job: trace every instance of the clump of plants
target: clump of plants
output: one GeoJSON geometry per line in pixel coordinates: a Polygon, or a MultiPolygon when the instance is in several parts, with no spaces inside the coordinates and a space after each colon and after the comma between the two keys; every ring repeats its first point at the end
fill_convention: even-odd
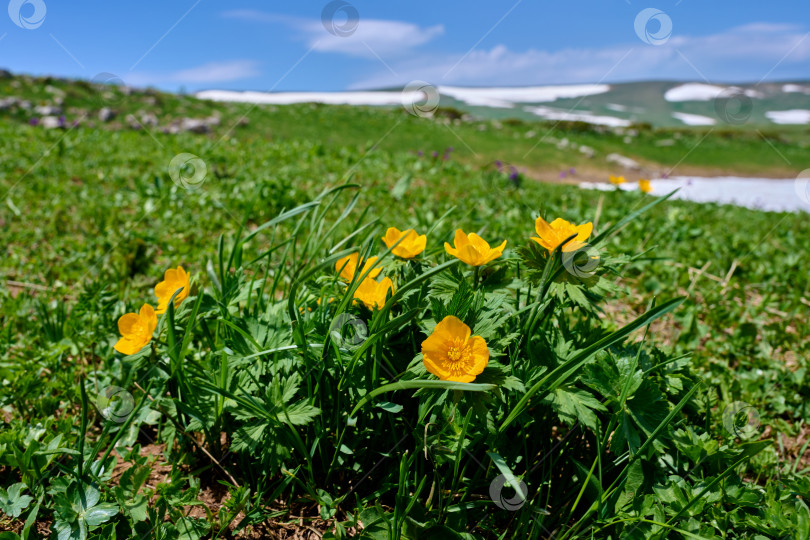
{"type": "MultiPolygon", "coordinates": [[[[656,337],[651,324],[676,309],[684,299],[650,300],[647,311],[625,324],[612,320],[606,307],[616,300],[618,278],[639,253],[609,253],[604,242],[665,198],[655,199],[596,234],[586,216],[537,216],[520,238],[501,238],[484,223],[477,233],[455,225],[452,211],[419,228],[358,210],[355,184],[343,184],[258,226],[219,240],[215,258],[169,269],[142,306],[118,317],[117,354],[105,369],[88,372],[78,386],[81,425],[62,426],[79,434],[77,448],[65,447],[48,426],[0,435],[0,464],[20,472],[21,481],[0,494],[0,508],[16,518],[26,513],[24,537],[35,520],[47,516],[59,538],[116,537],[196,538],[228,536],[273,520],[305,520],[323,531],[323,538],[637,538],[788,537],[810,526],[800,484],[761,486],[736,474],[747,461],[772,443],[722,434],[707,418],[714,404],[686,355],[673,355],[656,337]],[[147,488],[152,463],[139,452],[147,435],[172,459],[171,481],[147,488]],[[221,508],[194,517],[201,477],[228,490],[221,508]],[[123,473],[112,474],[120,463],[129,464],[123,473]]],[[[88,305],[107,296],[99,292],[83,300],[88,305]]]]}

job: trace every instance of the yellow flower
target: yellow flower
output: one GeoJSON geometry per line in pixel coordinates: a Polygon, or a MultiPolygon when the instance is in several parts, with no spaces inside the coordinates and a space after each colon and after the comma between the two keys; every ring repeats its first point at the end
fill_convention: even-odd
{"type": "Polygon", "coordinates": [[[451,247],[449,243],[444,244],[447,253],[472,266],[482,266],[501,256],[506,245],[506,240],[499,246],[495,248],[491,248],[489,244],[482,238],[474,233],[466,234],[460,228],[455,232],[454,247],[451,247]]]}
{"type": "Polygon", "coordinates": [[[130,355],[135,354],[151,341],[153,333],[157,325],[157,316],[153,308],[148,304],[144,304],[141,308],[139,313],[128,313],[119,318],[118,323],[118,327],[122,336],[113,348],[124,355],[130,355]]]}
{"type": "Polygon", "coordinates": [[[551,253],[558,246],[568,238],[575,234],[577,236],[563,246],[562,251],[566,252],[578,250],[592,233],[593,225],[591,222],[580,225],[575,225],[561,218],[557,218],[549,224],[542,217],[538,217],[535,223],[535,226],[538,237],[532,237],[532,239],[551,253]]]}
{"type": "Polygon", "coordinates": [[[381,308],[385,303],[388,291],[391,290],[393,293],[393,284],[390,278],[386,277],[379,281],[371,278],[367,278],[362,281],[354,293],[354,299],[359,301],[366,305],[369,309],[373,310],[375,306],[381,308]]]}
{"type": "Polygon", "coordinates": [[[615,184],[613,185],[618,185],[622,184],[626,182],[626,180],[624,176],[620,176],[610,175],[609,179],[610,183],[615,184]]]}
{"type": "MultiPolygon", "coordinates": [[[[336,271],[340,272],[340,276],[344,281],[349,282],[353,280],[358,267],[359,253],[353,253],[338,260],[335,266],[336,271]]],[[[360,277],[376,263],[378,257],[371,257],[365,260],[364,259],[360,277]]],[[[367,278],[376,278],[381,272],[382,268],[375,268],[368,274],[367,278]]]]}
{"type": "Polygon", "coordinates": [[[178,289],[182,289],[175,298],[174,305],[176,309],[183,300],[189,296],[190,282],[190,274],[184,271],[181,265],[174,269],[169,269],[164,272],[164,280],[155,286],[154,291],[158,299],[157,314],[163,314],[168,308],[168,304],[172,296],[178,289]]]}
{"type": "Polygon", "coordinates": [[[405,238],[392,251],[393,254],[404,259],[410,259],[418,255],[423,252],[426,246],[426,235],[418,235],[415,230],[411,229],[400,231],[396,228],[390,227],[382,238],[387,247],[389,248],[402,238],[405,238]]]}
{"type": "Polygon", "coordinates": [[[650,193],[652,190],[652,188],[650,180],[644,179],[640,179],[639,182],[639,187],[642,192],[646,193],[650,193]]]}
{"type": "Polygon", "coordinates": [[[472,382],[484,369],[488,363],[489,353],[485,340],[479,336],[470,336],[472,330],[459,319],[453,316],[447,316],[437,324],[432,334],[421,345],[424,365],[429,372],[437,376],[442,380],[461,382],[472,382]]]}

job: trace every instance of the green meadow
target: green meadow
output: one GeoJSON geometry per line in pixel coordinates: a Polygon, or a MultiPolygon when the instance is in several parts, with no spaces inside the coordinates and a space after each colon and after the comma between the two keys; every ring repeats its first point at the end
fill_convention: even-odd
{"type": "Polygon", "coordinates": [[[810,341],[807,213],[776,213],[653,197],[637,191],[591,191],[558,181],[560,171],[577,170],[565,180],[604,179],[618,171],[605,157],[615,152],[641,163],[639,174],[724,174],[792,178],[806,167],[810,130],[800,127],[686,129],[633,126],[620,132],[584,124],[472,118],[445,106],[427,119],[393,108],[315,105],[259,106],[205,102],[189,97],[59,80],[13,77],[0,80],[0,94],[22,96],[39,106],[61,98],[65,128],[46,129],[31,110],[15,107],[0,111],[0,224],[4,248],[0,269],[0,539],[25,538],[504,538],[810,538],[810,464],[806,374],[810,341]],[[192,277],[161,314],[135,354],[118,353],[119,318],[159,302],[154,287],[179,265],[192,277]],[[594,225],[585,250],[547,249],[537,242],[536,218],[594,225]],[[432,372],[424,355],[455,369],[475,335],[486,343],[488,362],[468,383],[432,372]],[[506,248],[488,263],[475,267],[447,252],[459,229],[506,248]],[[356,252],[394,285],[369,304],[363,300],[372,267],[341,278],[339,261],[356,252]],[[381,240],[390,226],[427,235],[426,250],[407,260],[381,240]],[[174,122],[215,117],[201,133],[166,133],[174,122]],[[423,344],[432,336],[450,340],[440,354],[423,344]],[[445,333],[447,321],[459,321],[470,333],[445,333]],[[97,115],[105,107],[116,115],[104,123],[97,115]]]}

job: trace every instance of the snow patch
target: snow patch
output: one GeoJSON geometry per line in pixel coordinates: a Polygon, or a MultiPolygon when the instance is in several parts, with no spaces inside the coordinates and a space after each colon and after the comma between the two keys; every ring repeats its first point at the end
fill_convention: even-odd
{"type": "MultiPolygon", "coordinates": [[[[652,195],[661,196],[680,188],[673,198],[705,203],[710,202],[724,204],[731,204],[759,210],[770,211],[810,212],[810,205],[797,196],[794,179],[787,180],[758,178],[722,177],[710,178],[678,176],[665,179],[655,179],[651,181],[652,195]]],[[[607,191],[617,189],[609,183],[579,183],[580,187],[607,191]]],[[[620,184],[620,189],[629,191],[638,190],[638,185],[634,183],[620,184]]]]}
{"type": "Polygon", "coordinates": [[[687,125],[694,126],[700,126],[713,125],[717,123],[713,118],[700,115],[686,113],[676,112],[671,114],[672,116],[687,125]]]}
{"type": "MultiPolygon", "coordinates": [[[[422,92],[415,92],[413,96],[404,96],[400,91],[358,91],[336,92],[266,92],[214,90],[208,90],[196,93],[197,98],[218,101],[244,102],[262,104],[287,104],[313,102],[330,104],[367,105],[396,105],[408,100],[419,101],[424,99],[422,92]]],[[[550,102],[562,98],[573,98],[604,93],[610,90],[610,85],[584,84],[583,85],[547,86],[511,88],[469,88],[449,86],[437,86],[438,94],[452,97],[469,105],[502,108],[512,108],[517,103],[531,103],[550,102]]]]}
{"type": "Polygon", "coordinates": [[[505,108],[512,107],[517,103],[532,103],[551,102],[563,98],[575,98],[604,93],[610,91],[610,86],[603,84],[584,84],[580,85],[550,86],[515,87],[472,88],[449,86],[438,86],[440,95],[446,95],[471,105],[505,108]]]}
{"type": "Polygon", "coordinates": [[[796,84],[786,84],[782,86],[782,91],[785,93],[801,93],[810,94],[810,88],[801,86],[796,84]]]}
{"type": "Polygon", "coordinates": [[[577,112],[567,111],[541,106],[537,107],[526,107],[523,109],[547,120],[574,121],[580,121],[595,124],[616,127],[623,127],[631,125],[631,121],[609,116],[601,116],[586,112],[577,112]]]}
{"type": "Polygon", "coordinates": [[[397,91],[317,92],[279,92],[275,93],[246,91],[206,90],[196,93],[197,98],[215,101],[242,102],[260,104],[272,104],[279,105],[314,102],[328,104],[365,105],[396,105],[408,100],[417,101],[424,100],[424,94],[420,92],[411,92],[407,94],[397,91]]]}
{"type": "Polygon", "coordinates": [[[779,124],[806,124],[810,123],[810,110],[798,109],[791,109],[793,110],[771,111],[765,112],[765,116],[774,123],[779,124]]]}
{"type": "Polygon", "coordinates": [[[666,101],[671,102],[696,101],[708,101],[716,98],[722,95],[729,95],[734,91],[739,91],[752,98],[762,98],[762,94],[751,89],[745,90],[735,87],[730,87],[706,84],[702,83],[686,83],[673,88],[665,92],[664,97],[666,101]]]}

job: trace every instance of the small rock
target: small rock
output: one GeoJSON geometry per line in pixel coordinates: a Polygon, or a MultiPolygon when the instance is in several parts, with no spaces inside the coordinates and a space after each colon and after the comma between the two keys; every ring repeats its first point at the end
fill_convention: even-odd
{"type": "Polygon", "coordinates": [[[662,147],[667,147],[672,146],[676,143],[674,139],[662,139],[664,140],[657,141],[655,142],[655,146],[662,147]]]}
{"type": "Polygon", "coordinates": [[[153,127],[158,125],[158,119],[156,115],[152,113],[143,113],[143,111],[140,115],[141,124],[145,126],[151,126],[153,127]]]}
{"type": "Polygon", "coordinates": [[[38,114],[45,116],[57,115],[61,114],[62,110],[59,106],[45,105],[43,106],[37,106],[34,111],[38,114]]]}
{"type": "Polygon", "coordinates": [[[141,124],[134,115],[130,114],[129,114],[125,117],[125,121],[127,125],[128,125],[130,129],[137,130],[141,129],[141,124]]]}
{"type": "Polygon", "coordinates": [[[108,107],[105,107],[98,111],[98,117],[101,122],[106,122],[110,121],[116,117],[117,113],[108,107]]]}
{"type": "Polygon", "coordinates": [[[606,160],[610,163],[614,163],[618,165],[627,169],[636,170],[640,170],[640,165],[634,160],[625,156],[622,156],[616,153],[612,153],[607,156],[606,160]]]}
{"type": "Polygon", "coordinates": [[[206,120],[195,119],[189,118],[183,118],[180,122],[180,129],[183,131],[202,134],[207,133],[210,131],[209,125],[206,122],[206,120]]]}
{"type": "Polygon", "coordinates": [[[596,153],[594,149],[590,147],[585,145],[581,145],[578,149],[579,152],[589,158],[594,158],[595,154],[596,153]]]}
{"type": "Polygon", "coordinates": [[[43,127],[47,129],[54,129],[62,127],[62,122],[59,117],[53,116],[46,116],[40,119],[39,124],[43,127]]]}

